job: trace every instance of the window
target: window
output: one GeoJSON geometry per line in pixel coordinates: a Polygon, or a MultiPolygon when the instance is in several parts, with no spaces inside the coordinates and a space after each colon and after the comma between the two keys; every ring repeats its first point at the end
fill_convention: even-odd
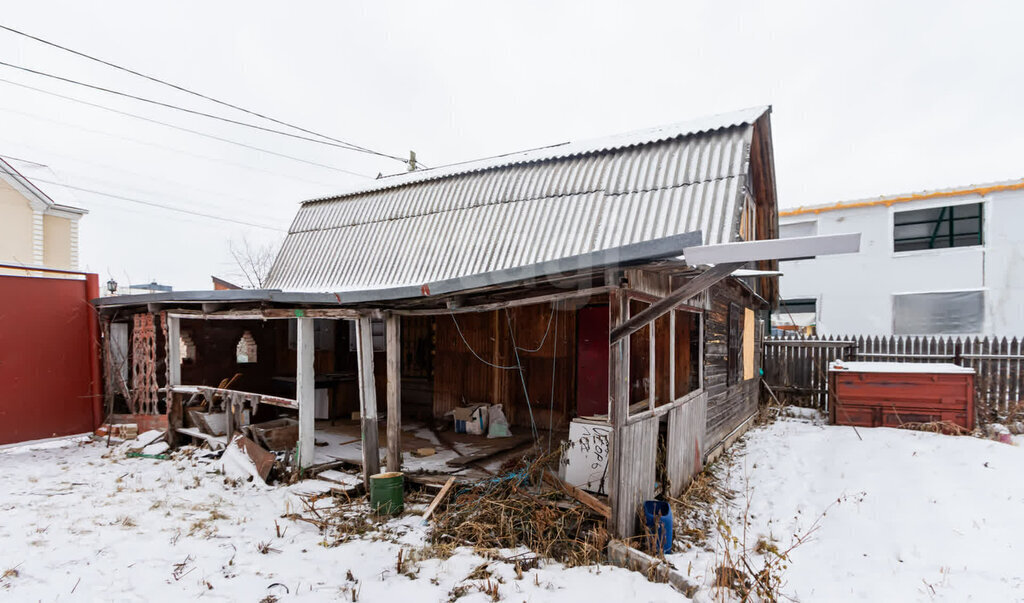
{"type": "Polygon", "coordinates": [[[678,399],[700,388],[700,314],[694,312],[675,310],[675,331],[674,335],[675,363],[675,387],[674,398],[678,399]]]}
{"type": "Polygon", "coordinates": [[[812,236],[817,235],[817,221],[812,220],[810,221],[805,221],[789,223],[784,223],[779,225],[779,239],[812,236]]]}
{"type": "MultiPolygon", "coordinates": [[[[818,235],[817,220],[811,220],[805,221],[781,224],[779,226],[779,239],[813,236],[818,235]]],[[[806,256],[808,257],[788,258],[779,260],[779,262],[811,259],[815,256],[806,256]]]]}
{"type": "Polygon", "coordinates": [[[236,346],[236,362],[240,364],[247,363],[257,363],[257,345],[253,337],[247,329],[243,334],[236,346]]]}
{"type": "Polygon", "coordinates": [[[787,300],[781,300],[779,311],[784,317],[787,314],[816,314],[816,299],[812,298],[798,298],[787,300]]]}
{"type": "MultiPolygon", "coordinates": [[[[629,335],[629,368],[630,390],[629,402],[630,406],[643,402],[647,402],[651,395],[652,385],[650,381],[651,359],[650,349],[651,337],[651,330],[649,324],[629,335]]],[[[636,299],[629,299],[629,315],[634,316],[647,308],[650,304],[644,301],[636,299]]],[[[647,410],[646,405],[642,410],[647,410]]]]}
{"type": "Polygon", "coordinates": [[[982,203],[955,205],[927,209],[896,212],[894,216],[894,228],[893,232],[894,248],[895,252],[906,251],[971,246],[983,244],[982,228],[983,224],[983,212],[982,203]]]}
{"type": "Polygon", "coordinates": [[[746,194],[741,212],[740,227],[739,237],[744,241],[752,241],[757,239],[756,220],[756,205],[753,198],[746,194]]]}
{"type": "Polygon", "coordinates": [[[180,359],[182,364],[194,364],[196,357],[196,348],[190,332],[181,330],[179,338],[179,349],[180,359]]]}
{"type": "Polygon", "coordinates": [[[893,295],[893,333],[899,335],[957,334],[970,333],[979,333],[983,330],[984,316],[984,291],[960,291],[893,295]]]}
{"type": "Polygon", "coordinates": [[[742,366],[741,354],[744,317],[743,308],[736,304],[730,304],[728,314],[727,347],[727,385],[731,386],[739,382],[742,366]]]}
{"type": "MultiPolygon", "coordinates": [[[[333,351],[335,348],[335,325],[338,320],[330,319],[314,319],[314,350],[319,351],[333,351]]],[[[288,320],[288,345],[290,350],[297,350],[297,320],[288,320]]]]}

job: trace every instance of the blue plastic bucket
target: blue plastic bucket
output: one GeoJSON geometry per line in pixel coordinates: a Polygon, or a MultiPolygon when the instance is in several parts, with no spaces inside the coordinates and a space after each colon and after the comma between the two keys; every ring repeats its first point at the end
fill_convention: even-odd
{"type": "Polygon", "coordinates": [[[673,519],[671,507],[666,501],[653,500],[644,502],[645,521],[649,550],[655,553],[660,552],[667,555],[671,552],[673,541],[673,519]]]}

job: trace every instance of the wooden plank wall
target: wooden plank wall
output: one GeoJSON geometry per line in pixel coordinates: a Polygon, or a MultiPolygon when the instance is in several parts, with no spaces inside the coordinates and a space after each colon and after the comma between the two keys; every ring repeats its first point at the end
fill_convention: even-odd
{"type": "Polygon", "coordinates": [[[574,307],[562,307],[552,319],[551,303],[508,309],[491,312],[455,314],[465,342],[459,335],[451,316],[438,316],[436,320],[436,354],[434,360],[434,416],[439,417],[463,403],[500,403],[510,423],[517,426],[530,426],[531,414],[539,429],[566,427],[575,410],[576,332],[576,312],[574,307]],[[494,368],[480,361],[467,347],[467,342],[481,358],[494,365],[512,367],[516,366],[516,356],[509,330],[510,319],[526,384],[526,394],[518,370],[494,368]],[[531,403],[527,407],[527,392],[531,403]]]}
{"type": "MultiPolygon", "coordinates": [[[[729,279],[714,286],[709,293],[709,308],[705,314],[705,333],[704,384],[708,397],[705,441],[706,449],[711,449],[748,418],[756,412],[759,393],[758,389],[759,378],[745,379],[731,386],[727,383],[728,361],[728,312],[730,303],[736,303],[744,307],[751,307],[754,302],[747,292],[738,284],[729,279]]],[[[755,378],[762,365],[761,361],[763,329],[759,327],[759,321],[755,320],[755,378]]]]}
{"type": "Polygon", "coordinates": [[[679,496],[693,477],[703,469],[703,455],[705,451],[705,431],[707,408],[707,393],[702,392],[680,407],[668,412],[668,427],[666,467],[670,496],[679,496]]]}
{"type": "Polygon", "coordinates": [[[617,481],[612,487],[620,494],[613,509],[612,525],[620,527],[622,537],[629,537],[635,535],[638,517],[642,517],[642,503],[653,498],[655,487],[655,474],[659,421],[659,417],[651,417],[622,427],[619,436],[620,441],[611,445],[619,449],[615,457],[620,460],[619,471],[614,474],[617,481]]]}

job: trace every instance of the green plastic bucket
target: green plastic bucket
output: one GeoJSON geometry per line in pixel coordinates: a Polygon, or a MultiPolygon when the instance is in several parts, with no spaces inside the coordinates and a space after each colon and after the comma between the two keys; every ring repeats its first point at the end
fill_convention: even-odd
{"type": "Polygon", "coordinates": [[[374,512],[381,514],[396,514],[402,512],[404,505],[404,474],[400,472],[387,472],[370,476],[370,504],[374,512]]]}

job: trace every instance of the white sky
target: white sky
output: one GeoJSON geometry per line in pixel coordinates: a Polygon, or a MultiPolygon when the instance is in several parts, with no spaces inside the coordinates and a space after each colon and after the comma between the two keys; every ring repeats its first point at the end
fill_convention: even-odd
{"type": "MultiPolygon", "coordinates": [[[[1019,115],[1024,91],[1024,44],[1019,28],[1024,12],[1022,3],[870,2],[693,2],[635,3],[577,2],[451,3],[225,2],[51,1],[5,3],[0,23],[320,132],[398,156],[413,148],[425,165],[433,166],[566,141],[599,136],[763,104],[773,104],[773,135],[780,206],[785,207],[1023,177],[1024,127],[1019,115]]],[[[123,283],[157,280],[180,289],[209,289],[211,274],[233,277],[228,240],[281,241],[300,200],[347,189],[363,179],[109,113],[0,82],[0,153],[48,164],[69,184],[280,228],[274,231],[179,214],[88,193],[76,193],[79,203],[92,212],[82,220],[82,267],[123,283]]],[[[0,66],[0,77],[370,176],[404,169],[398,162],[262,133],[95,92],[0,66]]],[[[255,119],[0,30],[0,60],[247,121],[255,119]]]]}

